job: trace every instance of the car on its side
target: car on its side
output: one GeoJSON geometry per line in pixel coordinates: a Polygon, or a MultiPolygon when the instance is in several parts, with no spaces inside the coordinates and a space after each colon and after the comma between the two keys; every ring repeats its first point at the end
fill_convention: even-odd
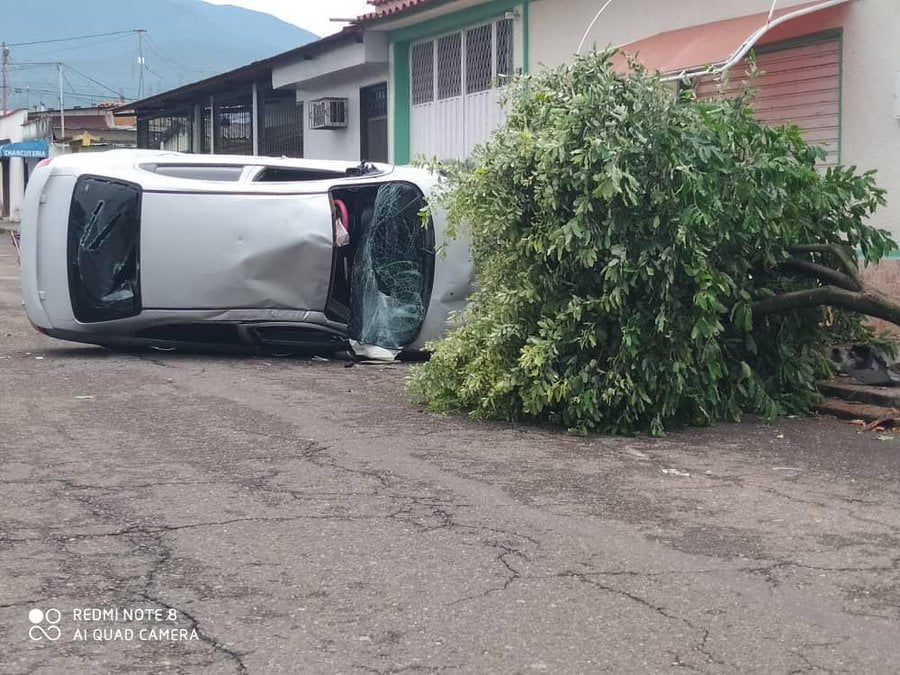
{"type": "Polygon", "coordinates": [[[357,353],[389,355],[418,350],[445,331],[450,313],[461,308],[471,290],[473,270],[466,242],[446,237],[446,215],[438,208],[426,208],[439,179],[426,170],[377,164],[238,156],[197,155],[141,150],[116,150],[107,152],[64,155],[42,161],[29,178],[21,227],[22,286],[28,318],[39,331],[60,339],[116,347],[202,348],[235,351],[339,351],[351,348],[357,353]]]}

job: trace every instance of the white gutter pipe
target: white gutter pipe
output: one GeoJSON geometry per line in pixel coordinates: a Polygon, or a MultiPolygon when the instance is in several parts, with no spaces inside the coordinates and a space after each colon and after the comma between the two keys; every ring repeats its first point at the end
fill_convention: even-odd
{"type": "MultiPolygon", "coordinates": [[[[777,26],[797,18],[839,5],[844,4],[850,0],[825,0],[824,2],[785,14],[773,20],[770,20],[751,35],[729,59],[719,66],[711,69],[707,68],[700,70],[683,71],[678,74],[666,76],[661,79],[666,82],[679,80],[686,81],[698,76],[712,76],[725,73],[744,58],[765,34],[777,26]]],[[[774,2],[769,16],[774,12],[774,2]]]]}

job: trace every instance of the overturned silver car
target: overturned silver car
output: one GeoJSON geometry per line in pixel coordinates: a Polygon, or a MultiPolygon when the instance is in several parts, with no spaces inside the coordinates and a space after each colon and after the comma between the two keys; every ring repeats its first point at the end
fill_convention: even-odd
{"type": "Polygon", "coordinates": [[[446,239],[443,213],[424,210],[437,178],[423,169],[340,162],[119,150],[101,153],[66,155],[43,161],[30,177],[21,229],[22,286],[28,317],[37,329],[56,338],[115,347],[197,347],[244,351],[338,351],[351,348],[358,354],[394,355],[402,351],[416,351],[444,332],[450,312],[461,308],[471,290],[472,268],[466,242],[446,239]]]}

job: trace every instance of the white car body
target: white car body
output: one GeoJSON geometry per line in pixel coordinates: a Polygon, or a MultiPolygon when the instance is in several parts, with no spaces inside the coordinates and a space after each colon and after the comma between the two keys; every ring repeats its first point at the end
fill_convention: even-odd
{"type": "Polygon", "coordinates": [[[412,225],[412,211],[421,211],[438,180],[433,174],[421,169],[340,162],[215,155],[195,155],[139,150],[63,155],[41,163],[29,179],[21,228],[22,285],[27,315],[36,328],[56,338],[112,346],[206,347],[233,350],[340,350],[351,344],[363,354],[369,346],[396,352],[418,350],[444,332],[450,312],[461,309],[472,287],[472,267],[466,242],[445,237],[445,215],[436,209],[417,232],[412,225]]]}

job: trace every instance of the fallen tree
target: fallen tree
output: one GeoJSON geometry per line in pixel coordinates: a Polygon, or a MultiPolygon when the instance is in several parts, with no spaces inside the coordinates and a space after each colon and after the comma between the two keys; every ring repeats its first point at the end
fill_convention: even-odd
{"type": "Polygon", "coordinates": [[[511,89],[507,121],[464,167],[451,167],[443,201],[452,221],[471,238],[479,288],[456,329],[434,346],[431,361],[417,368],[410,385],[412,396],[438,410],[469,410],[474,416],[507,419],[533,418],[578,429],[622,433],[739,418],[744,411],[770,416],[807,411],[818,399],[816,381],[830,370],[822,348],[837,339],[871,337],[860,314],[900,323],[900,303],[865,286],[856,263],[874,264],[896,246],[887,233],[866,223],[886,198],[871,174],[842,167],[816,170],[823,151],[805,144],[796,127],[770,128],[754,120],[749,93],[735,99],[701,102],[672,89],[635,64],[627,76],[612,71],[609,53],[579,57],[574,64],[521,81],[511,89]]]}

